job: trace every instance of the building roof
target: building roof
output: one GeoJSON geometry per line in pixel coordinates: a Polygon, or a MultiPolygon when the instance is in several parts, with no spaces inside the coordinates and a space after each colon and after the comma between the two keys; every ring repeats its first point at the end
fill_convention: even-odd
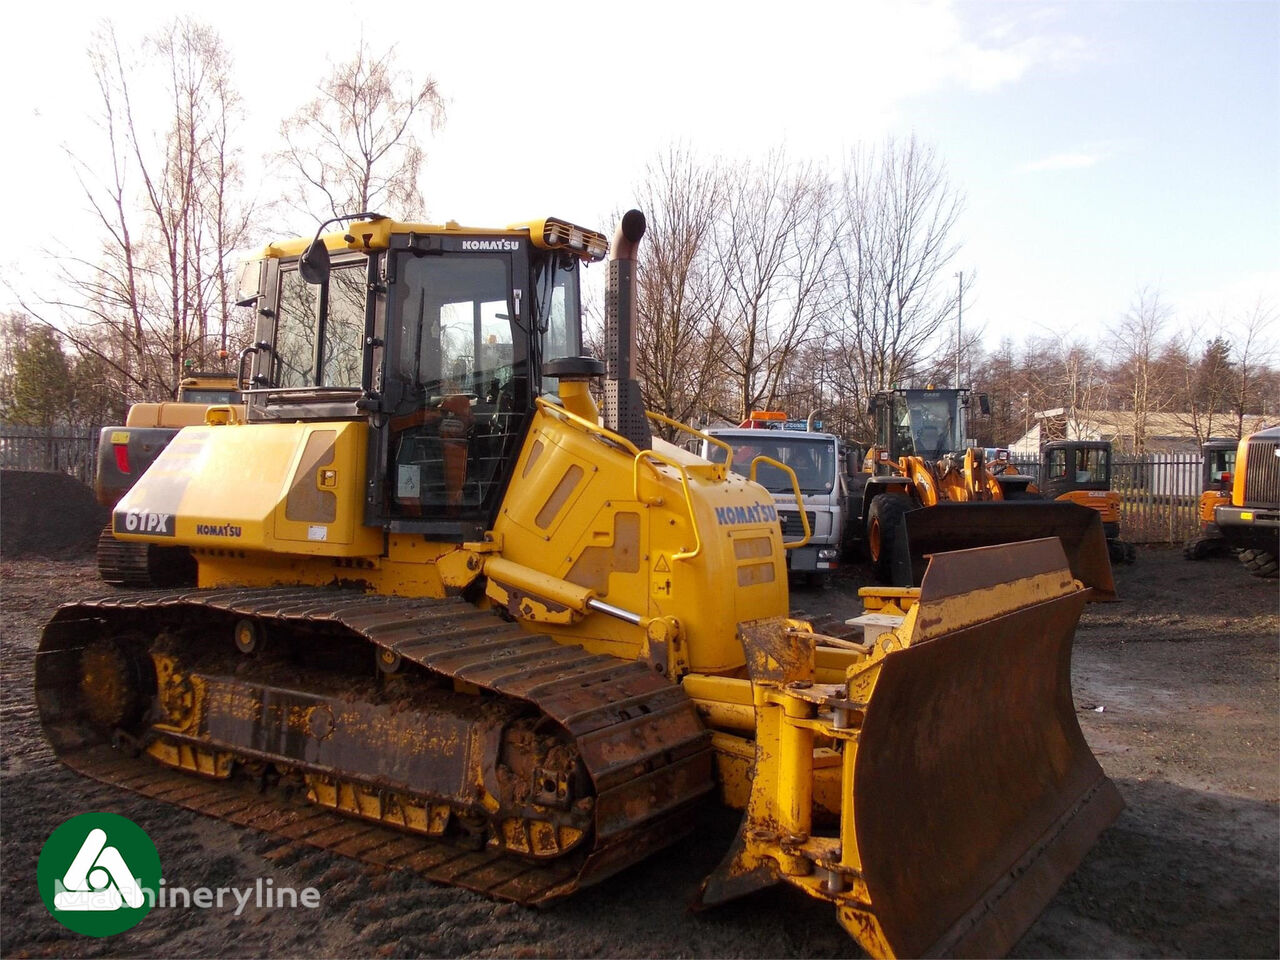
{"type": "MultiPolygon", "coordinates": [[[[1009,448],[1015,455],[1036,456],[1041,444],[1041,427],[1045,420],[1057,418],[1064,420],[1066,439],[1106,440],[1123,447],[1132,444],[1135,414],[1131,411],[1078,411],[1075,421],[1067,418],[1064,407],[1034,413],[1037,422],[1009,448]]],[[[1146,417],[1146,446],[1151,447],[1188,447],[1198,443],[1193,425],[1194,421],[1190,412],[1149,412],[1146,417]]],[[[1249,414],[1244,417],[1243,430],[1246,435],[1280,422],[1278,416],[1249,414]]],[[[1234,435],[1236,420],[1232,414],[1213,414],[1212,436],[1234,435]]],[[[1201,427],[1206,426],[1206,418],[1201,417],[1201,427]]]]}

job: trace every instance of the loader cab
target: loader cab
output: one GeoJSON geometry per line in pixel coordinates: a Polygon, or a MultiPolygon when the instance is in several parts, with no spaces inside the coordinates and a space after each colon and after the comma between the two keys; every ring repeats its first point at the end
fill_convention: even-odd
{"type": "Polygon", "coordinates": [[[1106,491],[1111,489],[1111,477],[1112,455],[1110,442],[1102,441],[1055,441],[1043,445],[1041,457],[1040,489],[1048,499],[1056,499],[1074,490],[1093,491],[1106,491]]]}
{"type": "Polygon", "coordinates": [[[607,252],[604,236],[550,220],[494,231],[402,224],[381,220],[318,239],[327,247],[320,270],[309,264],[307,252],[267,259],[262,265],[256,343],[250,348],[251,380],[246,386],[250,421],[366,420],[370,426],[364,501],[364,524],[454,542],[477,539],[490,526],[538,396],[557,394],[558,382],[541,374],[547,359],[581,354],[579,266],[607,252]]]}
{"type": "MultiPolygon", "coordinates": [[[[876,426],[876,447],[881,455],[887,452],[887,459],[897,461],[906,456],[917,456],[932,461],[965,449],[969,444],[967,434],[970,391],[966,389],[895,389],[878,393],[872,399],[870,411],[876,426]]],[[[985,402],[985,395],[980,395],[980,400],[985,402]]]]}

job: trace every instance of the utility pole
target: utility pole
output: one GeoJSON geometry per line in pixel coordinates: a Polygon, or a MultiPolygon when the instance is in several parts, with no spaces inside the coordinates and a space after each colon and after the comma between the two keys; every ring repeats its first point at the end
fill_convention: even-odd
{"type": "Polygon", "coordinates": [[[955,387],[959,389],[962,385],[961,376],[962,332],[962,310],[963,288],[963,272],[961,271],[955,274],[959,281],[958,290],[957,340],[955,387]]]}

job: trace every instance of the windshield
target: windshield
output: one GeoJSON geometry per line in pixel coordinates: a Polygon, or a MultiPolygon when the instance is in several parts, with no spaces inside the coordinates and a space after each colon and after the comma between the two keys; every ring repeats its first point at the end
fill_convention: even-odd
{"type": "Polygon", "coordinates": [[[1221,482],[1225,474],[1231,474],[1234,470],[1234,462],[1237,451],[1236,447],[1212,451],[1206,461],[1206,469],[1207,473],[1206,482],[1211,483],[1217,483],[1221,482]]]}
{"type": "Polygon", "coordinates": [[[181,387],[180,392],[180,400],[184,402],[206,404],[218,404],[239,403],[239,393],[233,389],[218,389],[181,387]]]}
{"type": "Polygon", "coordinates": [[[962,427],[955,415],[958,407],[954,392],[912,390],[894,395],[891,419],[894,432],[892,448],[897,455],[913,455],[936,459],[963,448],[962,427]]]}
{"type": "Polygon", "coordinates": [[[1096,448],[1059,448],[1048,451],[1046,459],[1047,480],[1066,480],[1073,483],[1089,483],[1104,484],[1109,483],[1109,458],[1107,450],[1096,448]]]}
{"type": "MultiPolygon", "coordinates": [[[[834,440],[797,434],[793,436],[784,431],[760,430],[749,436],[729,436],[716,434],[717,438],[730,444],[735,452],[729,469],[743,476],[749,476],[752,459],[758,456],[766,456],[784,463],[795,472],[802,494],[822,494],[831,492],[835,489],[837,460],[834,440]]],[[[757,469],[756,480],[772,493],[793,493],[791,479],[785,472],[769,464],[761,463],[757,469]]],[[[725,450],[711,444],[709,459],[722,464],[726,458],[725,450]]]]}

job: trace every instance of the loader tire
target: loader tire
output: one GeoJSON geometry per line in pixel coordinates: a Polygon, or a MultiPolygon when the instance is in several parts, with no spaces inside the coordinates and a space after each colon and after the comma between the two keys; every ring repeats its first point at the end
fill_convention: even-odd
{"type": "Polygon", "coordinates": [[[1044,499],[1041,495],[1024,489],[1022,490],[1002,491],[1002,497],[1006,502],[1021,501],[1039,501],[1044,499]]]}
{"type": "Polygon", "coordinates": [[[1258,549],[1243,549],[1238,554],[1240,561],[1249,571],[1253,576],[1264,578],[1277,578],[1280,566],[1276,553],[1270,551],[1258,549]]]}
{"type": "Polygon", "coordinates": [[[894,568],[901,562],[910,570],[910,556],[898,556],[908,551],[905,523],[905,514],[916,506],[909,496],[887,492],[874,498],[868,514],[866,536],[869,556],[881,581],[888,583],[892,581],[894,568]]]}

